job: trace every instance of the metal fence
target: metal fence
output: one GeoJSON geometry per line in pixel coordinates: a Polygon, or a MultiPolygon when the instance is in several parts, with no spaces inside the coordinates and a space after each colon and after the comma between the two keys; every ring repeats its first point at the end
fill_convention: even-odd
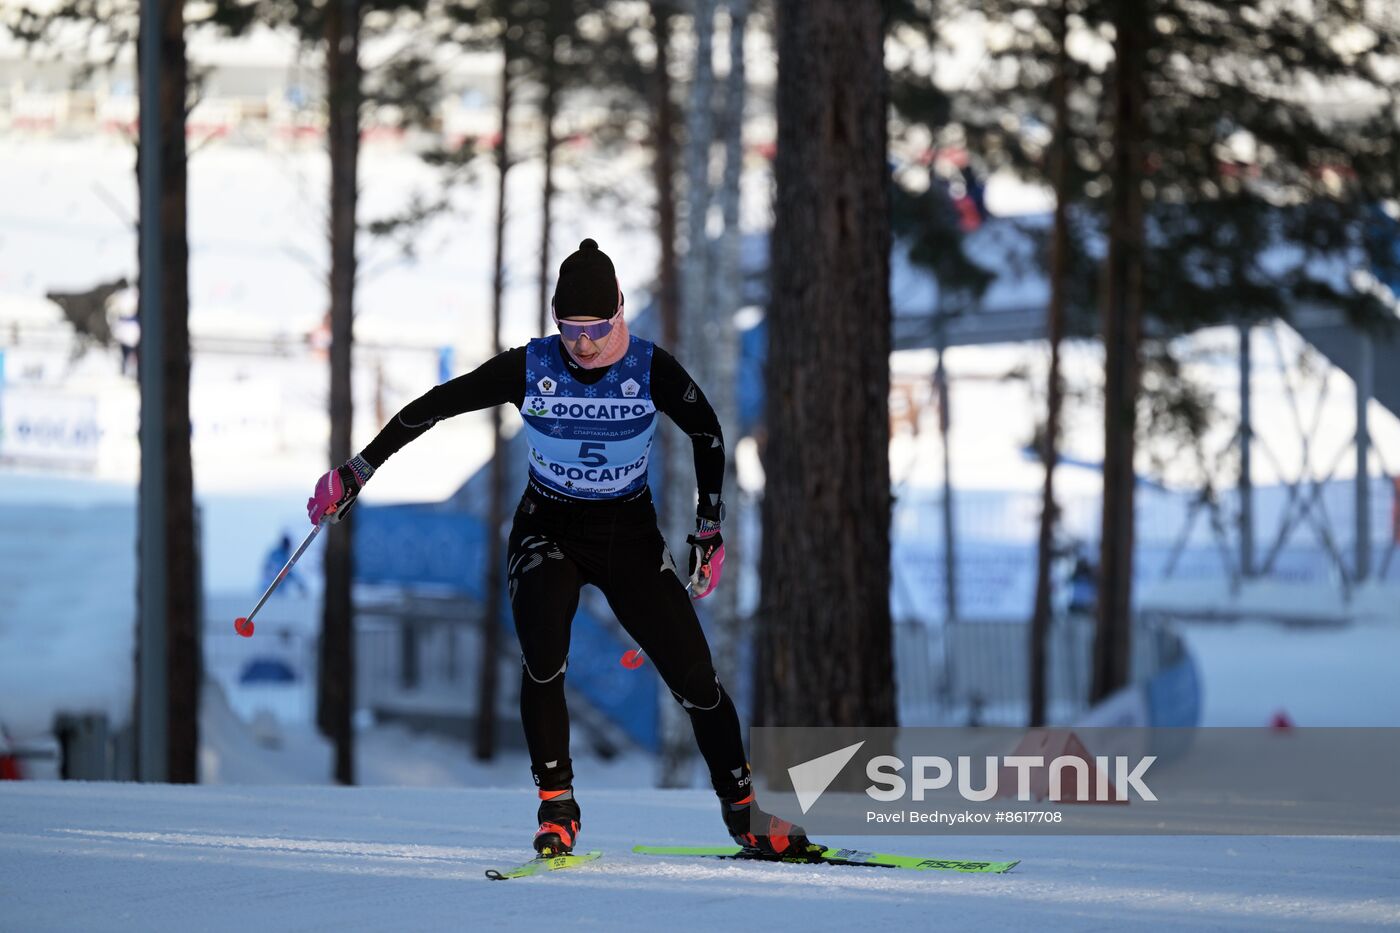
{"type": "MultiPolygon", "coordinates": [[[[395,724],[465,740],[473,737],[478,714],[483,614],[478,603],[446,589],[363,586],[356,590],[355,649],[355,699],[357,720],[395,724]]],[[[278,720],[312,723],[315,719],[319,629],[306,618],[280,625],[274,612],[251,640],[239,637],[226,623],[206,627],[203,646],[206,674],[222,686],[232,710],[247,723],[268,712],[278,720]]],[[[635,742],[589,694],[566,682],[572,722],[577,739],[604,758],[635,742]]],[[[524,737],[519,725],[519,655],[513,636],[501,638],[496,701],[497,743],[504,747],[523,747],[524,737]]],[[[615,670],[617,652],[609,649],[604,659],[615,670]]],[[[576,624],[574,652],[585,642],[576,624]]],[[[306,613],[280,606],[288,618],[306,613]]],[[[222,619],[227,612],[210,610],[208,617],[222,619]]],[[[597,667],[601,658],[592,657],[589,664],[597,667]]],[[[594,674],[617,676],[610,669],[594,674]]]]}
{"type": "MultiPolygon", "coordinates": [[[[900,722],[907,725],[1024,725],[1029,714],[1029,622],[1012,620],[965,622],[942,625],[907,619],[895,623],[894,640],[900,722]]],[[[1048,720],[1053,723],[1070,723],[1088,709],[1095,619],[1080,613],[1054,617],[1048,634],[1046,682],[1048,720]]],[[[1132,643],[1132,680],[1145,681],[1177,657],[1177,639],[1163,620],[1145,619],[1136,623],[1132,643]]]]}

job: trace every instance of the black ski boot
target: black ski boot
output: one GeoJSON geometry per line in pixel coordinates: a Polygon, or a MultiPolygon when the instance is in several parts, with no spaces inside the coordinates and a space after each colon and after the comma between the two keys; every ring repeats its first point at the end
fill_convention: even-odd
{"type": "Polygon", "coordinates": [[[539,790],[541,801],[538,810],[539,827],[534,837],[533,846],[540,857],[549,858],[570,853],[575,845],[580,825],[580,810],[571,787],[555,791],[539,790]]]}
{"type": "Polygon", "coordinates": [[[749,770],[745,765],[739,778],[723,791],[718,791],[725,825],[734,841],[743,848],[741,857],[771,860],[804,861],[817,861],[826,848],[810,841],[802,827],[763,810],[757,805],[750,781],[749,770]]]}
{"type": "Polygon", "coordinates": [[[574,797],[572,786],[573,775],[570,761],[565,761],[561,767],[555,762],[548,762],[552,767],[532,771],[539,793],[540,803],[537,814],[539,826],[533,841],[534,848],[541,857],[548,858],[571,853],[575,845],[580,824],[580,809],[574,797]]]}

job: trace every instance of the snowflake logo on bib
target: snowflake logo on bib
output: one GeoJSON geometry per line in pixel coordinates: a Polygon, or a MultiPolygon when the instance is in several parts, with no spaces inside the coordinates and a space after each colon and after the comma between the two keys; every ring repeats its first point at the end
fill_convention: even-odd
{"type": "Polygon", "coordinates": [[[630,398],[634,398],[638,396],[640,389],[639,383],[635,380],[630,378],[622,383],[621,390],[624,397],[630,398]]]}

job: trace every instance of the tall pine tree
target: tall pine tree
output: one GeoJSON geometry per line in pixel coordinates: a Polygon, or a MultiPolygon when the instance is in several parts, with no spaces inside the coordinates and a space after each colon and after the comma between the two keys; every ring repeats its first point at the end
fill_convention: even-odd
{"type": "Polygon", "coordinates": [[[889,256],[891,241],[886,119],[888,95],[884,58],[886,27],[883,3],[837,0],[780,0],[776,14],[778,51],[776,197],[767,373],[768,438],[763,516],[761,621],[764,641],[762,720],[773,725],[894,725],[896,716],[891,649],[889,428],[887,418],[890,340],[889,256]]]}

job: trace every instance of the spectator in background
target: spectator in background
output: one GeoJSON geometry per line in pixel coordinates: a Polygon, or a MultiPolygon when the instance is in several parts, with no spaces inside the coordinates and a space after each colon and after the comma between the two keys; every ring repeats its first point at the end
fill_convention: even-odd
{"type": "MultiPolygon", "coordinates": [[[[293,548],[290,535],[284,531],[278,543],[273,546],[265,557],[263,572],[263,588],[265,589],[271,585],[284,565],[290,560],[293,548]]],[[[285,584],[295,584],[301,595],[307,595],[309,591],[305,583],[294,570],[288,572],[285,584]]],[[[279,592],[287,592],[285,585],[279,592]]]]}
{"type": "Polygon", "coordinates": [[[129,375],[133,378],[139,377],[139,359],[140,325],[136,288],[127,288],[112,298],[108,307],[111,333],[120,350],[120,372],[123,377],[129,375]]]}
{"type": "Polygon", "coordinates": [[[1075,559],[1074,567],[1069,582],[1070,595],[1068,609],[1071,614],[1092,615],[1095,611],[1097,596],[1097,573],[1086,549],[1081,548],[1075,559]]]}

